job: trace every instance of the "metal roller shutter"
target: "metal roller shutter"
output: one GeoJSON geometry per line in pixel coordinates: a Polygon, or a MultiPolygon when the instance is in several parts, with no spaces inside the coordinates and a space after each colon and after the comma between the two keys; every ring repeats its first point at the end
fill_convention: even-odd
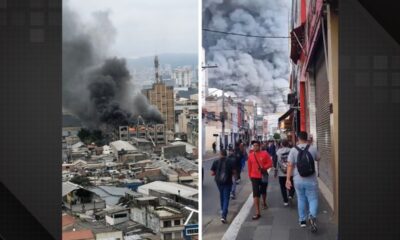
{"type": "Polygon", "coordinates": [[[315,98],[316,102],[316,119],[317,141],[317,146],[321,156],[321,161],[319,164],[319,175],[321,179],[327,186],[332,193],[333,191],[333,172],[331,163],[332,159],[332,152],[330,120],[330,113],[329,90],[329,85],[324,56],[323,49],[322,47],[317,53],[315,66],[316,92],[315,98]]]}

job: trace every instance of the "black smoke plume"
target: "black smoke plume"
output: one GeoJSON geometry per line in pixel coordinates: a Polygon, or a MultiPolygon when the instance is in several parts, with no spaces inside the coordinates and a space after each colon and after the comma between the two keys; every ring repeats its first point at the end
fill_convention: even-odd
{"type": "Polygon", "coordinates": [[[109,19],[109,12],[98,12],[93,14],[93,22],[89,22],[85,23],[79,20],[79,16],[68,7],[66,2],[63,7],[63,109],[71,113],[79,118],[84,123],[85,127],[92,129],[102,129],[135,123],[138,119],[139,115],[148,123],[162,123],[163,119],[159,111],[148,103],[147,99],[142,95],[132,82],[132,78],[128,70],[124,59],[115,57],[109,57],[111,54],[109,49],[115,38],[116,31],[109,19]]]}

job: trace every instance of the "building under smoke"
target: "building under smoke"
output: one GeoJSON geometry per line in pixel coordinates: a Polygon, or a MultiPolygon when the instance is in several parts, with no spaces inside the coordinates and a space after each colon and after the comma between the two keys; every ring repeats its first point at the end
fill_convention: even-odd
{"type": "Polygon", "coordinates": [[[125,59],[114,57],[110,57],[109,48],[115,36],[116,31],[108,17],[108,12],[98,12],[93,15],[95,19],[94,23],[90,24],[80,20],[79,16],[64,4],[63,15],[63,60],[63,108],[80,119],[85,127],[91,129],[99,129],[106,133],[114,132],[119,126],[133,124],[139,115],[148,123],[163,123],[163,118],[159,111],[147,101],[146,97],[141,94],[134,84],[130,73],[126,66],[125,59]]]}
{"type": "Polygon", "coordinates": [[[162,81],[159,76],[158,62],[158,58],[156,55],[155,60],[155,68],[156,82],[153,84],[151,89],[146,89],[141,92],[147,97],[148,101],[160,111],[165,121],[166,129],[170,131],[174,132],[175,123],[174,100],[174,91],[172,86],[168,86],[164,83],[162,81]]]}

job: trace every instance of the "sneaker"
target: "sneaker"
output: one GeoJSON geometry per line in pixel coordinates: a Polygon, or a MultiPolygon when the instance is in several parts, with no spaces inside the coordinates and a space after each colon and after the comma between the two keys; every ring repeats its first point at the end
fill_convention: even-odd
{"type": "Polygon", "coordinates": [[[221,218],[221,221],[224,225],[226,223],[226,219],[225,218],[221,218]]]}
{"type": "Polygon", "coordinates": [[[311,216],[309,220],[310,221],[311,231],[313,233],[317,232],[318,229],[316,223],[316,218],[311,216]]]}
{"type": "Polygon", "coordinates": [[[300,222],[300,227],[304,228],[305,226],[306,228],[306,221],[305,220],[300,222]]]}
{"type": "Polygon", "coordinates": [[[288,196],[288,199],[291,199],[289,200],[293,199],[293,196],[288,196]]]}
{"type": "Polygon", "coordinates": [[[231,198],[234,199],[236,198],[235,194],[231,194],[231,198]]]}
{"type": "Polygon", "coordinates": [[[236,184],[239,184],[241,180],[242,179],[237,179],[236,182],[236,184]]]}
{"type": "Polygon", "coordinates": [[[288,206],[290,204],[288,202],[284,202],[284,206],[288,206]]]}

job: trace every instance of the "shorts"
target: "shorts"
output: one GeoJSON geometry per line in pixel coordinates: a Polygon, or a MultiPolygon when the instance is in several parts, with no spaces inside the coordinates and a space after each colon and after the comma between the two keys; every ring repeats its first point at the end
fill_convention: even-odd
{"type": "Polygon", "coordinates": [[[251,178],[253,194],[253,197],[259,197],[267,192],[268,183],[263,183],[261,180],[261,178],[251,178]]]}

